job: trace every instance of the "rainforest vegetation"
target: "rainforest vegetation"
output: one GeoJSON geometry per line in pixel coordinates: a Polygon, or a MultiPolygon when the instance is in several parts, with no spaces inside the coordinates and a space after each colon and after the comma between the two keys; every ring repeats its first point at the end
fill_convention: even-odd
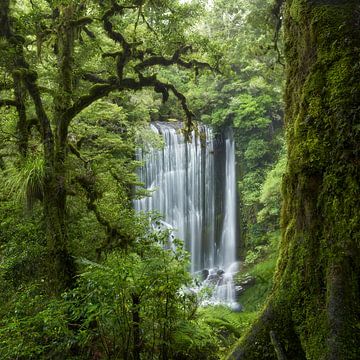
{"type": "Polygon", "coordinates": [[[77,0],[1,0],[0,5],[0,348],[0,359],[314,359],[360,359],[360,227],[360,117],[360,6],[357,0],[77,0]],[[137,175],[142,163],[136,158],[136,150],[162,149],[163,141],[148,125],[157,121],[170,122],[181,121],[183,135],[189,142],[201,123],[211,127],[215,134],[232,127],[236,146],[239,270],[234,283],[245,286],[238,298],[242,310],[237,312],[225,306],[202,306],[201,298],[207,294],[190,291],[195,281],[190,273],[190,257],[179,238],[169,247],[169,230],[159,230],[152,225],[161,219],[161,214],[135,212],[132,201],[149,195],[137,175]]]}

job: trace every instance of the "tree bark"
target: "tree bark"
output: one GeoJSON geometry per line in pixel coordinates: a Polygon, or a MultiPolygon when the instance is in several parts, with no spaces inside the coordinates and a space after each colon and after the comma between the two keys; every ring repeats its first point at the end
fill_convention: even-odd
{"type": "Polygon", "coordinates": [[[132,300],[132,322],[133,344],[133,359],[136,360],[140,360],[141,356],[142,344],[141,336],[140,321],[141,321],[140,314],[140,306],[141,300],[139,295],[135,293],[134,292],[131,296],[132,300]]]}
{"type": "Polygon", "coordinates": [[[59,168],[55,152],[55,144],[54,137],[50,122],[42,103],[40,94],[36,82],[36,78],[31,73],[26,76],[26,82],[27,88],[35,106],[36,114],[39,119],[42,137],[44,156],[44,178],[43,183],[44,195],[43,204],[44,220],[46,228],[47,243],[49,260],[48,265],[49,269],[48,280],[50,293],[57,295],[66,289],[72,286],[74,281],[75,269],[74,261],[68,251],[68,240],[66,222],[66,202],[65,177],[66,173],[64,169],[59,168]]]}
{"type": "Polygon", "coordinates": [[[271,344],[269,332],[274,331],[285,352],[284,356],[290,359],[360,359],[360,333],[359,329],[360,317],[360,268],[358,259],[360,251],[360,161],[360,109],[359,105],[360,93],[360,6],[358,1],[341,0],[287,0],[284,7],[285,45],[287,64],[287,80],[285,98],[285,116],[288,152],[288,163],[283,185],[284,204],[282,211],[282,239],[274,287],[266,309],[247,335],[242,339],[229,359],[276,359],[275,350],[271,344]]]}
{"type": "Polygon", "coordinates": [[[54,98],[54,142],[53,167],[50,180],[45,187],[44,207],[47,226],[50,235],[49,240],[49,251],[55,260],[53,264],[54,270],[57,275],[53,289],[60,291],[72,286],[74,282],[75,268],[75,263],[68,251],[68,233],[66,217],[66,210],[67,190],[66,188],[67,168],[65,163],[68,149],[68,128],[69,124],[64,115],[67,109],[71,107],[72,103],[73,89],[73,58],[75,35],[76,29],[71,23],[75,15],[76,5],[69,5],[62,8],[59,14],[59,18],[60,24],[57,29],[58,89],[57,95],[54,98]]]}
{"type": "Polygon", "coordinates": [[[56,295],[72,285],[74,277],[74,262],[67,249],[67,236],[65,216],[65,206],[66,194],[63,185],[66,172],[58,164],[64,165],[64,161],[59,161],[56,151],[54,136],[48,115],[45,110],[39,89],[37,85],[37,73],[31,70],[25,58],[23,50],[23,39],[13,32],[10,14],[10,0],[3,0],[0,5],[0,19],[1,25],[0,36],[8,42],[12,59],[10,69],[13,74],[15,100],[18,114],[19,152],[22,157],[27,155],[28,132],[25,103],[25,91],[28,92],[33,103],[40,126],[44,158],[44,177],[43,181],[44,195],[43,202],[44,220],[46,228],[49,263],[47,277],[49,284],[49,292],[56,295]]]}

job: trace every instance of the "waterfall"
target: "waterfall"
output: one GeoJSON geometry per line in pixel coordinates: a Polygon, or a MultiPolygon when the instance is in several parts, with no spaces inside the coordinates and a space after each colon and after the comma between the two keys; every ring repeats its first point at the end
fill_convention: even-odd
{"type": "Polygon", "coordinates": [[[198,134],[192,133],[190,142],[186,142],[178,123],[155,122],[151,124],[152,130],[162,135],[164,142],[164,147],[160,149],[153,149],[146,153],[138,149],[137,158],[145,163],[139,170],[139,179],[145,184],[145,188],[151,192],[151,196],[134,201],[134,208],[139,211],[158,211],[163,217],[165,226],[172,228],[175,236],[183,240],[186,248],[191,253],[191,269],[193,273],[205,270],[209,275],[210,281],[217,277],[217,298],[224,302],[234,302],[234,292],[231,274],[234,270],[236,259],[236,191],[235,164],[235,146],[232,132],[229,128],[224,134],[215,136],[209,127],[202,125],[198,134]]]}
{"type": "Polygon", "coordinates": [[[221,242],[224,254],[224,260],[223,262],[225,266],[229,266],[236,261],[236,185],[235,162],[235,146],[232,132],[228,130],[228,135],[225,141],[226,143],[226,167],[225,198],[225,207],[223,228],[222,229],[221,242]]]}

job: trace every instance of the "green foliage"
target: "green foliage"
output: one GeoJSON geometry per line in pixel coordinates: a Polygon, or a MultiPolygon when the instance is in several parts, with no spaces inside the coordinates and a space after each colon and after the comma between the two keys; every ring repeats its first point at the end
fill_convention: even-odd
{"type": "Polygon", "coordinates": [[[41,220],[39,218],[39,208],[33,209],[34,215],[24,214],[22,204],[16,204],[11,197],[7,202],[4,198],[0,203],[0,270],[0,282],[1,286],[4,290],[1,294],[0,299],[0,303],[4,305],[4,309],[6,314],[5,305],[9,298],[19,289],[26,284],[30,283],[35,279],[40,281],[41,277],[44,277],[44,272],[46,257],[45,235],[41,220]]]}
{"type": "Polygon", "coordinates": [[[172,359],[191,359],[196,360],[200,358],[202,359],[215,360],[219,359],[218,355],[219,349],[219,340],[213,328],[211,327],[201,319],[191,321],[187,321],[179,324],[177,330],[174,334],[173,344],[174,350],[172,359]]]}
{"type": "Polygon", "coordinates": [[[143,245],[137,244],[140,254],[121,252],[111,253],[103,264],[99,264],[85,261],[86,267],[80,278],[78,288],[73,292],[77,303],[72,309],[74,318],[83,319],[82,328],[84,332],[83,345],[88,347],[96,341],[100,351],[110,358],[123,358],[133,351],[134,347],[135,327],[139,326],[142,346],[141,351],[145,353],[148,359],[151,353],[156,358],[171,348],[171,334],[176,330],[178,322],[182,319],[186,320],[193,310],[195,304],[191,305],[191,299],[181,293],[181,287],[187,284],[190,280],[187,270],[187,257],[180,244],[177,250],[164,250],[160,244],[152,243],[153,239],[148,238],[143,245]],[[88,333],[84,330],[95,322],[97,326],[88,333]],[[136,313],[139,318],[139,324],[133,322],[136,313]]]}
{"type": "MultiPolygon", "coordinates": [[[[237,283],[241,283],[241,280],[249,275],[255,278],[255,284],[249,288],[240,296],[239,300],[243,307],[246,313],[258,312],[262,309],[269,295],[273,285],[273,281],[277,258],[277,252],[268,248],[257,248],[257,254],[248,255],[245,262],[246,267],[243,272],[240,273],[235,281],[237,283]]],[[[272,238],[272,246],[278,243],[280,234],[278,234],[272,238]]]]}
{"type": "Polygon", "coordinates": [[[21,359],[68,359],[73,357],[67,356],[74,340],[75,340],[68,326],[68,317],[63,303],[59,300],[49,300],[48,297],[41,292],[42,285],[32,284],[32,285],[21,288],[21,293],[17,296],[15,301],[7,306],[8,313],[2,317],[1,321],[0,340],[0,355],[2,359],[12,359],[16,358],[21,359]]]}
{"type": "MultiPolygon", "coordinates": [[[[267,229],[264,224],[258,224],[258,213],[264,206],[261,200],[262,187],[267,175],[279,158],[283,142],[282,119],[282,81],[283,67],[277,62],[278,55],[273,43],[276,19],[271,16],[272,1],[228,1],[216,0],[203,16],[199,26],[199,33],[209,34],[222,57],[221,69],[224,74],[207,74],[194,79],[188,76],[183,78],[180,74],[172,71],[172,76],[165,75],[185,90],[197,118],[212,125],[216,129],[233,126],[236,144],[236,155],[238,167],[239,192],[241,205],[240,215],[241,219],[241,236],[247,250],[257,245],[259,237],[266,237],[267,229]]],[[[177,116],[178,111],[162,109],[160,114],[166,118],[177,116]]],[[[275,216],[267,221],[272,222],[273,228],[278,229],[278,220],[275,216]]]]}
{"type": "MultiPolygon", "coordinates": [[[[51,140],[45,138],[38,109],[22,78],[28,142],[27,156],[18,154],[20,128],[15,109],[6,107],[0,127],[0,177],[5,186],[1,190],[0,265],[1,269],[0,286],[5,290],[1,296],[0,357],[6,359],[86,359],[93,358],[146,359],[216,359],[247,329],[253,318],[253,313],[235,314],[222,307],[198,310],[196,297],[183,289],[189,284],[188,257],[179,244],[169,248],[166,235],[149,230],[147,218],[134,215],[131,202],[137,195],[133,190],[138,183],[134,170],[141,164],[134,160],[135,143],[145,151],[150,147],[161,146],[161,142],[148,127],[149,120],[184,119],[183,111],[174,99],[163,105],[159,94],[152,89],[140,91],[115,91],[91,103],[64,127],[66,115],[61,109],[71,106],[77,107],[86,96],[100,94],[107,81],[119,80],[120,56],[107,56],[123,48],[107,36],[101,20],[112,1],[87,1],[79,3],[65,0],[12,2],[11,12],[14,31],[25,43],[16,47],[1,40],[1,97],[12,99],[14,94],[12,89],[13,75],[25,76],[26,70],[17,68],[22,59],[19,50],[24,51],[24,57],[36,75],[42,105],[48,116],[54,142],[53,155],[46,158],[44,151],[51,140]],[[65,194],[55,213],[64,215],[55,241],[68,251],[71,258],[78,259],[76,281],[73,288],[55,299],[50,296],[47,283],[52,274],[47,271],[49,260],[49,230],[54,220],[45,213],[44,189],[55,172],[56,177],[50,198],[58,199],[60,193],[65,194]],[[65,58],[61,52],[67,34],[63,25],[85,20],[92,20],[72,33],[71,57],[65,58]],[[61,63],[66,60],[71,64],[61,70],[61,63]],[[25,216],[20,203],[24,203],[28,211],[25,216]],[[88,74],[101,80],[87,80],[88,74]]],[[[143,59],[137,58],[124,62],[123,77],[137,82],[143,75],[173,84],[191,100],[190,105],[197,118],[218,128],[234,125],[238,155],[243,231],[249,250],[246,264],[255,263],[271,248],[266,230],[274,230],[280,199],[277,188],[281,170],[266,174],[276,161],[281,145],[280,69],[276,64],[275,52],[271,49],[272,27],[265,21],[270,1],[216,1],[205,13],[202,1],[187,2],[170,0],[148,2],[130,1],[122,11],[112,16],[113,28],[130,43],[133,54],[142,53],[144,59],[157,55],[170,59],[178,49],[193,43],[181,57],[191,64],[196,59],[222,70],[222,74],[206,72],[199,76],[197,68],[192,74],[175,67],[150,66],[140,75],[133,67],[143,59]]]]}
{"type": "Polygon", "coordinates": [[[268,172],[265,180],[262,187],[260,197],[260,201],[263,207],[258,213],[257,218],[258,222],[267,224],[269,229],[276,224],[276,221],[279,221],[280,216],[280,212],[282,201],[281,187],[282,186],[283,175],[285,172],[287,157],[283,155],[275,165],[273,169],[268,172]]]}
{"type": "Polygon", "coordinates": [[[33,206],[35,201],[43,198],[44,167],[44,162],[42,157],[37,154],[28,157],[21,163],[19,167],[8,167],[5,179],[5,191],[13,196],[15,201],[24,204],[29,211],[33,206]]]}
{"type": "Polygon", "coordinates": [[[221,306],[208,306],[200,309],[198,313],[201,320],[203,322],[213,330],[219,343],[220,349],[223,352],[230,348],[242,334],[246,331],[253,321],[253,314],[244,312],[238,313],[234,312],[227,307],[221,306]]]}
{"type": "Polygon", "coordinates": [[[15,293],[1,313],[0,354],[2,359],[24,358],[33,359],[86,359],[97,355],[107,359],[132,359],[138,351],[144,359],[179,358],[197,359],[200,353],[203,359],[216,359],[217,343],[216,337],[211,328],[195,316],[198,304],[195,296],[183,289],[192,282],[188,270],[188,255],[184,252],[182,242],[175,242],[173,247],[164,250],[163,244],[168,242],[168,234],[147,230],[146,235],[139,239],[135,247],[136,252],[120,251],[111,253],[104,262],[98,263],[84,259],[79,260],[81,270],[76,288],[63,294],[61,299],[51,300],[44,294],[41,280],[21,287],[21,295],[15,293]],[[136,351],[136,344],[138,340],[140,345],[136,351]]]}

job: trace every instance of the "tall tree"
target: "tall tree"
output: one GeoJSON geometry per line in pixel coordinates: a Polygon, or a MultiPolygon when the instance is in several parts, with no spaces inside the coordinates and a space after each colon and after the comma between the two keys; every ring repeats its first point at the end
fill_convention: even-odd
{"type": "Polygon", "coordinates": [[[359,87],[360,69],[360,4],[354,0],[287,0],[284,4],[284,23],[287,76],[285,102],[288,155],[288,162],[283,184],[284,202],[282,213],[282,239],[273,292],[262,315],[231,355],[231,359],[357,359],[360,355],[359,343],[360,339],[360,268],[358,259],[360,248],[360,168],[359,164],[360,144],[359,87]]]}
{"type": "MultiPolygon", "coordinates": [[[[0,3],[1,43],[5,60],[1,64],[5,79],[9,82],[9,88],[1,88],[7,98],[0,100],[0,106],[14,106],[17,111],[17,135],[19,152],[24,159],[28,153],[28,139],[34,126],[38,129],[38,140],[42,147],[44,163],[44,175],[42,181],[44,218],[49,256],[49,285],[53,293],[58,293],[72,285],[75,271],[73,259],[69,251],[67,224],[67,200],[69,193],[67,159],[70,153],[81,158],[80,149],[69,142],[69,129],[74,119],[90,105],[114,92],[138,91],[149,87],[161,95],[165,102],[171,93],[179,100],[186,116],[186,128],[192,127],[192,114],[188,107],[184,96],[175,86],[160,79],[157,75],[156,69],[161,66],[168,67],[173,65],[186,69],[208,67],[206,63],[200,62],[192,58],[193,48],[187,43],[184,29],[188,26],[198,7],[173,1],[70,1],[66,0],[29,2],[18,3],[5,0],[0,3]],[[29,119],[30,114],[36,115],[34,120],[29,119]]],[[[126,246],[127,240],[101,215],[96,206],[96,193],[91,179],[78,176],[70,181],[78,181],[89,197],[88,210],[93,211],[100,223],[113,235],[120,246],[126,246]]]]}

